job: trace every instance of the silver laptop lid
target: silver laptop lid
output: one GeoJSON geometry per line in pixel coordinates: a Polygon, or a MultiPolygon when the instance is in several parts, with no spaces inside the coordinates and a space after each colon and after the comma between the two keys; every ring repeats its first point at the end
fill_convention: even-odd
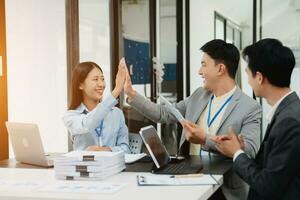
{"type": "Polygon", "coordinates": [[[6,125],[12,145],[16,160],[24,163],[42,166],[49,166],[49,164],[46,158],[39,131],[38,126],[35,124],[24,123],[10,122],[6,122],[6,125]]]}

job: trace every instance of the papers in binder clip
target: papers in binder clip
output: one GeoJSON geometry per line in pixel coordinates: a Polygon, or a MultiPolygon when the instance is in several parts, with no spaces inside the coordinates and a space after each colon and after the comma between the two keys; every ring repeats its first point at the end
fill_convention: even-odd
{"type": "Polygon", "coordinates": [[[162,101],[169,110],[176,118],[179,122],[183,121],[184,119],[184,118],[178,109],[175,108],[166,98],[161,95],[160,96],[161,103],[162,101]]]}
{"type": "Polygon", "coordinates": [[[54,172],[56,178],[62,180],[102,180],[106,178],[114,175],[120,172],[125,169],[125,157],[123,151],[115,152],[93,151],[73,151],[68,153],[54,159],[54,172]]]}

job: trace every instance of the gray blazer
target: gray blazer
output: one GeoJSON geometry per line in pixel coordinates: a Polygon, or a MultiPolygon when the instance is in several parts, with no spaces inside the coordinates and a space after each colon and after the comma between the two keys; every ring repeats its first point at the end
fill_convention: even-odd
{"type": "MultiPolygon", "coordinates": [[[[237,87],[236,91],[234,92],[232,100],[226,109],[217,132],[216,134],[219,135],[227,134],[229,126],[233,128],[235,132],[243,136],[245,143],[245,151],[250,157],[254,158],[260,146],[260,128],[262,113],[259,103],[245,94],[237,87]]],[[[192,95],[181,101],[175,104],[175,106],[185,118],[185,119],[196,123],[209,102],[213,93],[201,87],[200,86],[192,95]]],[[[177,121],[174,115],[163,105],[155,104],[141,95],[137,94],[129,104],[142,114],[155,122],[164,123],[176,123],[177,121]]],[[[235,173],[231,172],[229,174],[224,176],[224,187],[222,187],[224,194],[227,199],[246,199],[247,195],[246,185],[235,173]]],[[[216,153],[217,151],[213,141],[207,137],[206,143],[202,147],[206,150],[216,153]]],[[[180,144],[180,148],[182,147],[184,142],[186,141],[184,133],[182,133],[180,144]]]]}
{"type": "MultiPolygon", "coordinates": [[[[226,109],[217,132],[217,135],[227,134],[229,127],[232,127],[236,133],[241,133],[245,142],[245,152],[252,157],[255,157],[260,145],[260,136],[261,110],[260,104],[246,95],[237,87],[236,91],[234,92],[232,100],[226,109]]],[[[175,104],[176,107],[186,119],[195,123],[197,122],[201,114],[204,110],[211,99],[212,93],[200,87],[189,97],[175,104]]],[[[177,121],[174,115],[163,105],[156,104],[150,101],[141,95],[137,94],[130,103],[130,105],[147,117],[155,122],[162,123],[176,123],[177,121]]],[[[212,140],[207,138],[206,144],[202,147],[207,150],[215,152],[217,151],[212,140]]],[[[183,132],[180,142],[180,148],[186,139],[183,132]]]]}

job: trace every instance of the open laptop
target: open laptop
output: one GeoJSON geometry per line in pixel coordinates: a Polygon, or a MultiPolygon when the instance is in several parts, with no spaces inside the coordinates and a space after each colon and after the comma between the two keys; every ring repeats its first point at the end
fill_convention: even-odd
{"type": "Polygon", "coordinates": [[[202,170],[203,166],[199,155],[199,159],[196,162],[189,159],[185,159],[184,157],[173,157],[175,158],[170,157],[165,147],[158,136],[156,130],[153,126],[146,126],[148,127],[141,128],[140,133],[142,139],[155,165],[152,171],[153,173],[162,174],[189,174],[198,173],[202,170]]]}
{"type": "Polygon", "coordinates": [[[8,132],[12,145],[15,157],[16,160],[23,163],[41,166],[46,167],[53,167],[53,158],[45,154],[40,135],[38,127],[36,124],[22,123],[10,122],[6,122],[6,125],[8,132]]]}

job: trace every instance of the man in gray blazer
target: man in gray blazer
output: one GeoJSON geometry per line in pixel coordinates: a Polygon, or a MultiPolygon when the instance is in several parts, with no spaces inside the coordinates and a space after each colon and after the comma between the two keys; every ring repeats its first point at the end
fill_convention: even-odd
{"type": "MultiPolygon", "coordinates": [[[[227,43],[222,40],[212,40],[201,47],[203,54],[199,74],[204,80],[204,86],[197,89],[192,95],[174,105],[181,113],[186,120],[181,123],[184,127],[180,142],[180,146],[181,152],[187,153],[189,149],[189,143],[201,144],[201,149],[215,153],[219,153],[215,147],[214,137],[228,133],[228,127],[232,127],[237,133],[241,133],[244,143],[244,150],[250,157],[254,157],[259,149],[260,141],[261,108],[257,102],[245,94],[236,86],[235,77],[239,62],[240,55],[238,50],[234,45],[227,43]]],[[[150,119],[156,122],[163,123],[176,123],[177,121],[175,117],[165,106],[156,104],[150,101],[135,91],[132,86],[128,71],[126,80],[124,87],[124,91],[128,96],[127,102],[137,110],[150,119]]],[[[228,199],[246,199],[248,191],[247,185],[232,171],[224,175],[224,182],[222,189],[224,196],[228,199]]]]}

